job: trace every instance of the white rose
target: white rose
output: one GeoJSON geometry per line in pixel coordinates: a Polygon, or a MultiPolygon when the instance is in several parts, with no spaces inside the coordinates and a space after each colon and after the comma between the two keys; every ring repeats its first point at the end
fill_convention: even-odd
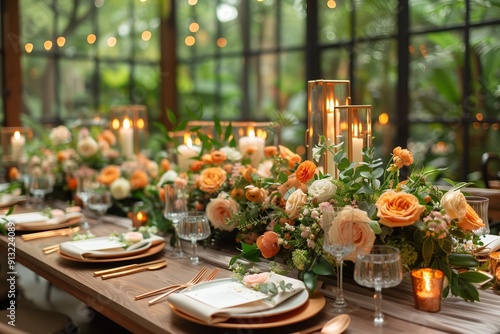
{"type": "Polygon", "coordinates": [[[302,211],[302,209],[307,200],[307,196],[300,188],[296,190],[289,196],[289,197],[286,202],[285,208],[285,212],[288,214],[290,219],[294,219],[297,218],[302,211]]]}
{"type": "Polygon", "coordinates": [[[54,145],[59,145],[67,143],[70,139],[71,137],[71,133],[67,127],[63,125],[57,127],[52,129],[49,136],[50,139],[54,145]]]}
{"type": "Polygon", "coordinates": [[[219,150],[224,153],[225,153],[226,157],[226,159],[235,162],[239,161],[242,159],[242,155],[240,151],[235,148],[226,146],[227,147],[223,147],[219,150]]]}
{"type": "Polygon", "coordinates": [[[164,173],[160,179],[157,184],[157,186],[161,187],[164,184],[168,182],[174,182],[178,176],[178,174],[176,171],[172,170],[168,170],[168,171],[164,173]]]}
{"type": "Polygon", "coordinates": [[[159,172],[159,168],[158,164],[154,161],[149,161],[147,164],[146,168],[148,173],[152,178],[156,178],[157,177],[159,172]]]}
{"type": "Polygon", "coordinates": [[[88,158],[92,156],[98,152],[99,150],[99,146],[97,142],[92,137],[88,136],[80,140],[77,145],[77,150],[78,154],[82,156],[84,158],[88,158]]]}
{"type": "Polygon", "coordinates": [[[270,160],[268,159],[259,164],[258,168],[257,173],[261,178],[266,178],[271,177],[272,173],[271,170],[273,166],[273,160],[270,160]]]}
{"type": "Polygon", "coordinates": [[[319,203],[329,201],[336,192],[337,188],[332,182],[330,178],[316,180],[309,186],[308,190],[308,194],[317,199],[319,203]]]}
{"type": "Polygon", "coordinates": [[[120,177],[111,183],[110,188],[111,195],[116,199],[119,200],[124,199],[129,196],[131,190],[131,186],[129,181],[126,179],[122,177],[120,177]]]}
{"type": "Polygon", "coordinates": [[[465,196],[458,190],[449,190],[441,199],[441,204],[447,215],[452,219],[460,218],[465,216],[466,212],[467,202],[465,196]]]}

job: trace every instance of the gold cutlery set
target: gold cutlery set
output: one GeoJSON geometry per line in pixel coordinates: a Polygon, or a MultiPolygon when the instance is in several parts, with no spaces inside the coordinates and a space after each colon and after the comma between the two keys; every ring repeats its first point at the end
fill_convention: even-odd
{"type": "Polygon", "coordinates": [[[156,260],[144,263],[127,265],[109,269],[93,272],[94,277],[101,277],[103,280],[127,275],[148,270],[155,270],[163,268],[167,266],[167,262],[164,260],[156,260]]]}
{"type": "Polygon", "coordinates": [[[81,228],[77,226],[78,227],[71,228],[67,228],[55,230],[52,230],[40,232],[28,234],[24,234],[20,237],[25,241],[28,241],[43,238],[58,236],[69,236],[73,234],[78,232],[81,228]]]}

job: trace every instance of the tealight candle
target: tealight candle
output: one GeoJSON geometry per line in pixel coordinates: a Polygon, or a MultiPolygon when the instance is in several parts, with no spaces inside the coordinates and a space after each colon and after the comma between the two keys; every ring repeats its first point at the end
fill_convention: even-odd
{"type": "Polygon", "coordinates": [[[13,161],[19,161],[22,157],[24,152],[25,140],[25,136],[21,135],[19,131],[15,131],[14,135],[11,138],[11,147],[12,157],[13,161]]]}
{"type": "Polygon", "coordinates": [[[127,117],[123,122],[123,127],[119,130],[120,146],[122,155],[131,160],[134,156],[133,147],[133,130],[131,127],[130,121],[127,117]]]}
{"type": "Polygon", "coordinates": [[[250,130],[248,135],[240,138],[238,142],[238,146],[241,153],[245,156],[249,156],[251,161],[251,165],[256,168],[264,157],[265,139],[255,136],[254,130],[250,130]]]}
{"type": "Polygon", "coordinates": [[[436,312],[440,311],[443,282],[444,275],[442,271],[429,268],[424,268],[411,271],[413,291],[415,307],[420,310],[430,312],[436,312]]]}

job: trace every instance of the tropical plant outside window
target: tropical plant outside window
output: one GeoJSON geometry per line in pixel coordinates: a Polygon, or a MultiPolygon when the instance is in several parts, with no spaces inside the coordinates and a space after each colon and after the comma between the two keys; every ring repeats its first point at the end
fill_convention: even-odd
{"type": "MultiPolygon", "coordinates": [[[[449,167],[442,175],[454,179],[478,180],[480,156],[483,151],[498,151],[500,110],[500,60],[495,56],[500,46],[500,1],[460,0],[454,1],[408,0],[235,0],[199,1],[175,0],[178,60],[177,83],[180,111],[204,106],[203,118],[210,119],[215,115],[226,120],[269,120],[276,112],[285,113],[294,124],[282,131],[282,143],[295,147],[303,146],[306,123],[306,81],[312,79],[351,79],[353,104],[371,104],[373,108],[374,145],[384,157],[397,144],[402,143],[413,151],[417,160],[430,167],[449,167]]],[[[159,45],[160,0],[136,1],[48,1],[21,0],[22,59],[25,113],[34,119],[67,121],[78,117],[85,110],[98,110],[105,114],[112,105],[135,103],[147,105],[151,120],[159,119],[160,112],[158,100],[160,79],[159,60],[162,55],[159,45]],[[61,36],[66,37],[63,46],[58,46],[56,39],[61,36]],[[151,31],[151,39],[144,40],[143,31],[151,31]],[[43,44],[49,40],[54,41],[49,51],[43,44]],[[97,37],[93,44],[87,41],[91,33],[97,37]]]]}

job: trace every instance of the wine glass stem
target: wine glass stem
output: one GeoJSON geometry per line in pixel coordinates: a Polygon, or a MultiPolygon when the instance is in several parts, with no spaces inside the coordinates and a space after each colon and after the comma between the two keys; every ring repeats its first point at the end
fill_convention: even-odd
{"type": "Polygon", "coordinates": [[[191,257],[191,261],[194,263],[198,262],[197,249],[197,243],[196,238],[191,238],[193,252],[191,257]]]}
{"type": "Polygon", "coordinates": [[[376,325],[382,325],[384,321],[384,316],[381,310],[382,292],[382,288],[380,287],[375,287],[375,291],[374,298],[375,302],[374,323],[376,325]]]}
{"type": "Polygon", "coordinates": [[[344,307],[348,306],[344,298],[343,291],[343,257],[341,256],[337,256],[335,262],[336,262],[337,280],[337,291],[336,298],[334,304],[335,307],[344,307]]]}
{"type": "Polygon", "coordinates": [[[178,223],[177,223],[175,224],[174,225],[175,234],[174,249],[174,253],[177,255],[182,255],[183,253],[181,243],[181,241],[179,237],[179,232],[178,223]]]}

